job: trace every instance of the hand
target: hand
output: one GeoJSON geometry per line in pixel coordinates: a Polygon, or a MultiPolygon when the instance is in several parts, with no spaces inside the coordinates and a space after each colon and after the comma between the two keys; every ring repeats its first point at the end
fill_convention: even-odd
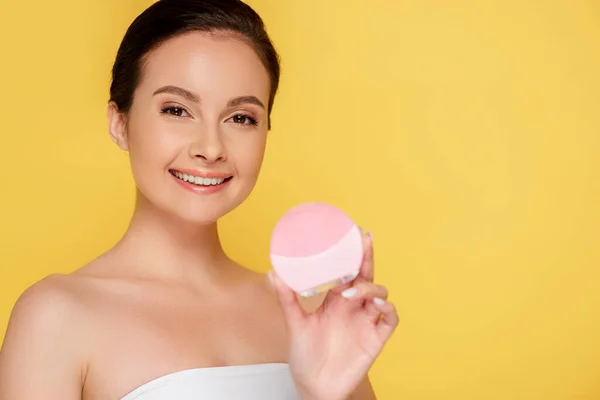
{"type": "Polygon", "coordinates": [[[363,235],[364,257],[359,274],[353,282],[341,285],[329,291],[320,307],[313,313],[306,313],[300,304],[297,295],[280,280],[275,273],[271,271],[271,277],[286,319],[290,341],[289,365],[293,378],[303,399],[320,400],[343,400],[349,398],[353,391],[366,376],[370,368],[397,326],[399,320],[395,307],[387,301],[388,292],[386,288],[373,283],[373,249],[370,235],[363,235]]]}

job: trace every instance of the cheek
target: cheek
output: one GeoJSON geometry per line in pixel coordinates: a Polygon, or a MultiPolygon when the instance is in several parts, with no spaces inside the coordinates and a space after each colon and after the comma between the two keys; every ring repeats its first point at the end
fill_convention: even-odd
{"type": "Polygon", "coordinates": [[[135,125],[130,129],[128,138],[129,144],[129,153],[131,172],[138,188],[147,198],[152,198],[163,191],[160,189],[168,178],[166,170],[172,161],[177,157],[178,151],[181,147],[174,139],[175,135],[169,135],[161,128],[160,124],[153,121],[149,118],[146,123],[139,123],[135,125]]]}
{"type": "Polygon", "coordinates": [[[129,150],[132,161],[138,166],[142,166],[148,168],[165,167],[164,162],[169,162],[181,145],[174,140],[175,136],[169,134],[162,129],[160,125],[155,122],[150,121],[146,123],[136,124],[134,128],[130,130],[129,139],[129,150]]]}
{"type": "Polygon", "coordinates": [[[262,165],[266,146],[266,141],[262,137],[247,143],[243,146],[239,146],[236,150],[236,162],[240,175],[246,176],[252,178],[256,178],[262,165]]]}

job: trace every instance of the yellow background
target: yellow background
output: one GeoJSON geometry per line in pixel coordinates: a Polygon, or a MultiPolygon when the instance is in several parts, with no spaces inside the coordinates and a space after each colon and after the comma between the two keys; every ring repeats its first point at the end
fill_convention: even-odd
{"type": "MultiPolygon", "coordinates": [[[[274,223],[288,208],[305,200],[320,200],[340,206],[375,236],[377,281],[388,286],[401,315],[401,325],[372,370],[372,379],[380,400],[479,399],[526,399],[563,400],[600,399],[600,2],[593,0],[511,0],[497,1],[453,0],[253,0],[283,58],[282,86],[273,115],[274,125],[262,176],[249,201],[222,222],[228,253],[255,270],[268,270],[268,238],[274,223]]],[[[126,156],[111,143],[106,130],[105,111],[111,63],[125,28],[150,1],[68,0],[13,2],[1,0],[0,23],[0,180],[0,332],[4,331],[13,303],[26,287],[49,273],[73,271],[120,238],[131,212],[134,191],[126,156]]]]}

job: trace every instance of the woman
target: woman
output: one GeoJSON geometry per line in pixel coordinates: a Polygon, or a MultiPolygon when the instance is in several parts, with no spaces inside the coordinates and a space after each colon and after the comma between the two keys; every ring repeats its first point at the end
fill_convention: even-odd
{"type": "Polygon", "coordinates": [[[31,399],[141,399],[276,399],[331,400],[375,398],[366,374],[399,321],[393,306],[388,302],[386,289],[373,283],[373,257],[370,235],[364,234],[365,258],[357,280],[332,290],[312,310],[273,274],[269,278],[238,265],[225,255],[218,238],[217,221],[244,201],[255,185],[263,159],[272,106],[279,81],[279,60],[258,14],[238,0],[161,0],[151,6],[133,22],[122,42],[115,61],[107,115],[110,135],[119,147],[128,152],[137,188],[136,209],[126,233],[114,247],[71,275],[51,275],[29,288],[19,299],[13,311],[0,356],[0,400],[31,399]]]}

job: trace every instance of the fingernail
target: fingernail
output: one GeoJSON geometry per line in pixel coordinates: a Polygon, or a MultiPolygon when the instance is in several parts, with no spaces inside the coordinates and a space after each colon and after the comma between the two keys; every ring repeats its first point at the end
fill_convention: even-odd
{"type": "Polygon", "coordinates": [[[269,270],[267,274],[268,277],[271,284],[273,284],[273,277],[272,275],[273,271],[271,270],[269,270]]]}
{"type": "Polygon", "coordinates": [[[373,302],[377,305],[381,306],[385,304],[385,300],[384,300],[380,298],[375,297],[373,300],[373,302]]]}
{"type": "Polygon", "coordinates": [[[355,296],[357,293],[358,292],[356,288],[351,288],[344,290],[342,293],[342,297],[347,298],[349,298],[355,296]]]}
{"type": "Polygon", "coordinates": [[[368,231],[370,232],[367,232],[367,234],[371,241],[373,240],[373,237],[372,232],[368,231]]]}

